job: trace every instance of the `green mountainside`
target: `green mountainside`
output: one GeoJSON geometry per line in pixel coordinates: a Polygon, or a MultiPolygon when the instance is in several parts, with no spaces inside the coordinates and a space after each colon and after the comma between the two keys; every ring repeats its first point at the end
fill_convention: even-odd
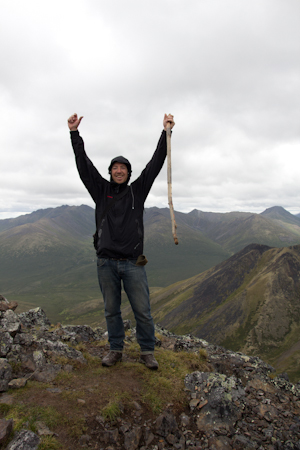
{"type": "Polygon", "coordinates": [[[174,283],[174,281],[185,279],[204,271],[229,257],[230,253],[206,236],[201,231],[191,227],[187,224],[178,220],[177,227],[178,225],[177,234],[179,242],[178,246],[175,245],[171,231],[171,225],[169,209],[150,208],[146,209],[145,218],[145,241],[144,250],[149,262],[147,266],[147,274],[150,286],[157,286],[164,287],[174,283]]]}
{"type": "Polygon", "coordinates": [[[94,220],[92,208],[85,206],[76,207],[62,206],[63,207],[38,211],[29,215],[14,219],[0,221],[0,227],[6,229],[0,233],[0,289],[6,297],[13,298],[19,302],[21,311],[40,304],[47,312],[52,319],[61,320],[59,314],[65,309],[72,308],[82,300],[82,296],[85,291],[84,300],[99,297],[95,268],[95,257],[91,243],[91,231],[94,227],[94,220]]]}
{"type": "Polygon", "coordinates": [[[190,333],[211,342],[233,350],[259,356],[275,367],[287,372],[294,378],[300,376],[300,362],[299,358],[300,340],[300,245],[284,248],[271,248],[265,245],[251,244],[227,260],[201,274],[186,280],[178,282],[152,296],[152,312],[155,322],[178,334],[190,333]]]}
{"type": "MultiPolygon", "coordinates": [[[[53,322],[88,324],[95,325],[104,321],[103,305],[98,285],[96,270],[96,257],[92,242],[92,235],[94,231],[94,209],[87,206],[65,206],[41,210],[17,218],[0,220],[0,293],[11,300],[18,301],[20,311],[40,305],[53,322]]],[[[258,243],[278,247],[300,244],[300,219],[281,208],[276,207],[259,214],[233,212],[224,214],[218,213],[207,213],[195,210],[187,214],[176,212],[176,217],[179,245],[174,245],[171,230],[170,213],[168,208],[150,208],[145,210],[145,253],[149,261],[146,269],[152,294],[176,282],[196,276],[226,260],[235,253],[251,243],[258,243]]]]}

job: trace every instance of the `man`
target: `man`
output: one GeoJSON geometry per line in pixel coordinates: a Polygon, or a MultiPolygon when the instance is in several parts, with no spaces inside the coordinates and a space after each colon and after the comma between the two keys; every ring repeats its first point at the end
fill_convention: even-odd
{"type": "Polygon", "coordinates": [[[136,337],[141,349],[140,362],[145,364],[148,369],[156,370],[159,366],[154,356],[155,337],[154,332],[154,325],[150,310],[149,291],[145,268],[145,259],[143,252],[144,229],[143,220],[144,203],[155,179],[163,166],[166,156],[166,127],[169,122],[172,129],[175,124],[172,115],[164,115],[163,123],[164,129],[161,135],[154,155],[141,174],[130,186],[128,185],[131,175],[131,163],[122,156],[115,157],[111,162],[108,169],[110,176],[110,182],[103,178],[86,155],[83,141],[79,134],[78,127],[82,119],[75,114],[69,118],[68,123],[71,134],[71,140],[80,177],[96,204],[96,232],[94,236],[94,242],[97,254],[97,265],[99,285],[102,292],[105,306],[105,314],[110,346],[110,351],[102,360],[102,365],[109,367],[122,360],[125,333],[121,313],[121,281],[130,302],[136,321],[136,337]]]}

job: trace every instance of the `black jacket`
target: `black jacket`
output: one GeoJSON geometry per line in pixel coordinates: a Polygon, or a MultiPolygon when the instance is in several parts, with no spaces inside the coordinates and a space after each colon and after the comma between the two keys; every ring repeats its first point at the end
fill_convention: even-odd
{"type": "Polygon", "coordinates": [[[127,183],[119,184],[107,180],[103,178],[86,155],[84,148],[84,143],[78,131],[71,131],[71,140],[76,159],[76,162],[80,177],[94,201],[96,205],[96,226],[98,235],[97,250],[98,257],[107,258],[122,258],[135,259],[143,253],[144,228],[143,219],[144,204],[153,183],[160,171],[164,163],[166,156],[166,132],[163,130],[155,152],[152,158],[140,175],[129,187],[128,191],[125,196],[116,202],[113,207],[109,210],[104,219],[99,222],[109,202],[124,189],[127,189],[127,183]]]}

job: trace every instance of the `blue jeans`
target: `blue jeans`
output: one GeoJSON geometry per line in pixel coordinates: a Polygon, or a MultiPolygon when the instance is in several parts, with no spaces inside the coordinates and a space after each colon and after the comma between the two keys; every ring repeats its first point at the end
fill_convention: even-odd
{"type": "Polygon", "coordinates": [[[142,354],[153,353],[155,344],[154,325],[150,310],[149,291],[145,268],[142,266],[136,266],[135,261],[125,260],[114,260],[103,258],[98,258],[97,263],[98,278],[101,291],[102,291],[105,307],[105,315],[110,345],[110,349],[116,351],[123,351],[125,333],[121,313],[121,279],[123,282],[123,286],[133,310],[136,322],[136,335],[142,354]]]}

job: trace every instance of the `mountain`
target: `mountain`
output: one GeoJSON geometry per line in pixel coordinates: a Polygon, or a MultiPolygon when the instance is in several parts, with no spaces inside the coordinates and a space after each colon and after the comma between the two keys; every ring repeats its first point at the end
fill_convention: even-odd
{"type": "Polygon", "coordinates": [[[287,372],[293,377],[300,376],[300,362],[299,358],[300,338],[300,245],[284,248],[271,248],[264,245],[252,244],[218,265],[190,279],[178,282],[152,296],[152,313],[155,321],[174,332],[180,334],[188,333],[233,350],[259,356],[275,367],[287,372]]]}
{"type": "MultiPolygon", "coordinates": [[[[18,301],[22,311],[39,305],[43,307],[52,321],[94,324],[104,321],[103,305],[97,279],[95,262],[96,258],[91,236],[94,232],[94,209],[87,206],[65,206],[40,210],[17,218],[0,220],[0,293],[9,299],[18,301]]],[[[174,245],[171,230],[170,212],[168,208],[154,208],[145,209],[145,253],[149,262],[146,268],[151,292],[197,275],[222,262],[249,244],[256,243],[277,247],[300,244],[300,219],[291,215],[282,208],[275,217],[271,214],[277,207],[271,208],[262,214],[233,212],[224,214],[205,212],[195,210],[187,214],[176,212],[176,217],[179,245],[174,245]]]]}
{"type": "Polygon", "coordinates": [[[178,221],[176,214],[179,245],[175,246],[171,231],[170,213],[169,209],[150,208],[146,209],[144,222],[145,226],[145,243],[144,250],[150,263],[147,266],[147,273],[150,286],[167,286],[180,279],[184,279],[204,271],[229,257],[230,253],[222,248],[221,245],[215,242],[206,236],[199,230],[191,227],[183,221],[180,221],[180,213],[178,221]]]}
{"type": "MultiPolygon", "coordinates": [[[[83,205],[78,207],[65,205],[58,208],[51,208],[37,211],[31,214],[12,219],[0,220],[0,292],[9,298],[18,301],[22,310],[34,307],[38,304],[42,306],[53,321],[83,320],[87,323],[100,321],[104,314],[96,273],[96,257],[92,242],[92,235],[95,229],[94,220],[94,209],[83,205]]],[[[166,217],[154,208],[145,212],[145,251],[149,261],[147,272],[150,286],[161,287],[203,271],[228,257],[229,253],[197,231],[183,224],[178,234],[181,241],[181,246],[175,246],[171,234],[170,216],[166,217]]]]}
{"type": "Polygon", "coordinates": [[[186,223],[194,229],[198,229],[207,237],[216,243],[220,244],[222,248],[233,254],[240,250],[249,244],[254,243],[262,244],[272,246],[281,247],[300,243],[300,220],[282,208],[276,207],[268,209],[260,214],[236,212],[224,213],[212,213],[195,210],[188,214],[179,213],[180,218],[186,223]]]}
{"type": "Polygon", "coordinates": [[[32,307],[41,302],[51,318],[55,317],[59,320],[58,314],[82,301],[82,293],[86,291],[85,300],[99,299],[99,291],[95,275],[95,258],[91,242],[91,234],[94,227],[93,209],[83,205],[79,207],[64,206],[37,211],[31,214],[19,218],[0,221],[0,253],[0,293],[5,292],[7,296],[19,302],[21,309],[32,307]]]}

